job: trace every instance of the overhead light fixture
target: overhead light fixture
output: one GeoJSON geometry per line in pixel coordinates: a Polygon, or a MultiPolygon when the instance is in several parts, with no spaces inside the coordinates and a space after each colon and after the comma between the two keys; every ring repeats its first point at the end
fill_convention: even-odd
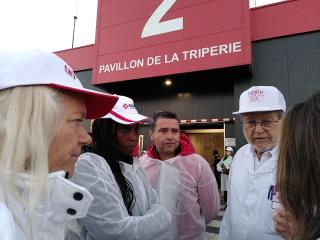
{"type": "Polygon", "coordinates": [[[164,85],[168,87],[172,85],[172,80],[171,79],[167,79],[164,81],[164,85]]]}

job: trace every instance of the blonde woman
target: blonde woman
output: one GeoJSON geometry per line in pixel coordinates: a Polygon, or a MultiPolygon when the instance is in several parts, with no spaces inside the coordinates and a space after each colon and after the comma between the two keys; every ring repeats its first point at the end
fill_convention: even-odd
{"type": "MultiPolygon", "coordinates": [[[[14,223],[8,231],[13,239],[38,239],[55,240],[64,239],[64,224],[71,219],[84,217],[93,199],[90,193],[85,189],[70,182],[65,177],[72,174],[75,162],[80,154],[82,146],[91,142],[91,138],[81,124],[85,118],[93,118],[105,115],[113,106],[118,98],[107,94],[103,94],[84,89],[70,67],[56,55],[39,50],[29,49],[28,50],[0,52],[0,171],[0,200],[8,210],[9,216],[12,215],[14,223]],[[103,107],[95,106],[99,103],[105,103],[103,107]]],[[[0,221],[0,229],[4,227],[4,223],[0,221]]]]}

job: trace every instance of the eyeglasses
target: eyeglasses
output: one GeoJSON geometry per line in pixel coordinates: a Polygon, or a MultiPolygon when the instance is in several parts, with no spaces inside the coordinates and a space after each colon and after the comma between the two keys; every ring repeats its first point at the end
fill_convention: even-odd
{"type": "Polygon", "coordinates": [[[280,121],[278,120],[263,120],[261,121],[242,121],[242,123],[245,129],[250,130],[252,130],[256,128],[257,124],[261,124],[259,125],[264,129],[268,129],[272,128],[275,124],[276,123],[280,121]]]}

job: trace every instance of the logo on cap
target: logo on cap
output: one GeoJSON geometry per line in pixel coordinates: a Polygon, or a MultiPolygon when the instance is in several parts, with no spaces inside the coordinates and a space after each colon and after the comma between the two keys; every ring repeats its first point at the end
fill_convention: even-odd
{"type": "Polygon", "coordinates": [[[64,69],[67,74],[74,79],[76,78],[75,74],[71,68],[66,65],[65,64],[65,69],[64,69]]]}
{"type": "Polygon", "coordinates": [[[132,104],[128,103],[130,104],[124,103],[123,106],[124,109],[128,109],[128,108],[132,109],[136,109],[134,105],[135,104],[132,104]]]}
{"type": "Polygon", "coordinates": [[[264,92],[261,90],[254,90],[249,92],[248,91],[249,101],[250,102],[258,102],[260,101],[260,97],[263,97],[264,96],[264,92]]]}
{"type": "Polygon", "coordinates": [[[126,109],[128,108],[128,106],[125,102],[125,104],[123,104],[123,108],[126,109]]]}

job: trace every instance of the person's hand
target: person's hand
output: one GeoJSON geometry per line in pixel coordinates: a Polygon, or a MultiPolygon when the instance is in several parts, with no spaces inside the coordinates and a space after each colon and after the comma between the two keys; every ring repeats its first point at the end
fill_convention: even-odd
{"type": "Polygon", "coordinates": [[[283,208],[279,208],[273,216],[273,223],[276,231],[286,240],[292,240],[297,239],[297,224],[292,214],[288,211],[287,211],[283,208]]]}

